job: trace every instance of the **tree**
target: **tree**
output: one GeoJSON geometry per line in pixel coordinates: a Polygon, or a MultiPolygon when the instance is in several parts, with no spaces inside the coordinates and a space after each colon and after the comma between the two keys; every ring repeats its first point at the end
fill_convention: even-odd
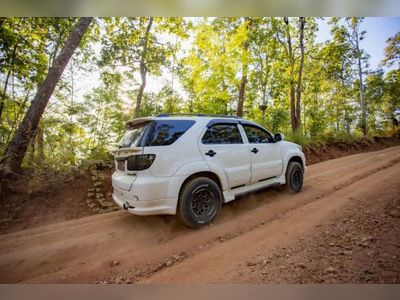
{"type": "Polygon", "coordinates": [[[359,26],[362,20],[357,18],[352,18],[351,22],[347,21],[352,31],[349,40],[352,44],[354,48],[354,52],[357,62],[357,66],[359,79],[360,93],[361,117],[362,122],[361,123],[362,130],[364,135],[368,134],[367,133],[367,116],[366,103],[364,86],[363,77],[363,67],[362,63],[363,55],[359,42],[364,39],[365,31],[360,32],[359,26]]]}
{"type": "Polygon", "coordinates": [[[361,47],[365,33],[360,29],[362,18],[332,18],[330,22],[332,38],[322,43],[316,43],[317,18],[228,17],[218,18],[168,18],[162,17],[98,18],[82,38],[52,93],[41,84],[54,85],[55,63],[79,18],[0,18],[0,149],[4,154],[3,165],[10,170],[10,152],[17,161],[26,153],[21,166],[29,165],[33,169],[42,161],[42,167],[61,168],[79,165],[89,159],[110,159],[109,147],[124,133],[126,121],[137,116],[156,115],[160,113],[196,113],[235,114],[260,123],[273,131],[288,134],[288,139],[297,139],[297,134],[304,134],[301,141],[310,137],[317,140],[364,133],[382,134],[391,130],[394,115],[399,113],[399,37],[399,33],[388,40],[384,65],[391,68],[385,72],[368,68],[368,56],[361,47]],[[160,86],[149,86],[150,79],[160,81],[160,86]],[[47,72],[54,77],[44,80],[47,72]]]}
{"type": "Polygon", "coordinates": [[[208,19],[202,19],[195,28],[195,32],[193,45],[188,54],[182,58],[181,63],[183,67],[179,74],[184,88],[189,95],[189,110],[192,112],[215,113],[220,114],[233,114],[240,111],[238,98],[240,86],[243,78],[239,74],[243,74],[242,69],[243,63],[247,61],[248,52],[243,52],[244,43],[247,38],[246,24],[239,18],[218,18],[211,21],[208,19]]]}
{"type": "Polygon", "coordinates": [[[236,115],[240,117],[244,116],[243,115],[243,107],[245,99],[245,96],[246,84],[248,80],[248,76],[249,54],[248,52],[249,48],[249,40],[247,36],[247,33],[252,24],[252,19],[248,17],[243,18],[243,23],[242,25],[245,29],[245,35],[246,35],[243,42],[242,51],[242,63],[241,61],[242,67],[242,74],[240,82],[238,101],[236,115]]]}
{"type": "Polygon", "coordinates": [[[105,18],[105,24],[106,34],[102,40],[103,45],[100,66],[109,66],[120,67],[123,71],[128,79],[134,80],[134,74],[139,70],[140,78],[140,85],[136,95],[136,100],[134,113],[134,117],[139,117],[141,114],[141,105],[148,75],[159,76],[162,74],[162,68],[168,66],[168,60],[177,50],[178,45],[174,44],[169,41],[164,41],[160,35],[174,35],[183,38],[186,36],[185,29],[185,25],[182,18],[148,18],[143,17],[139,18],[105,18]]]}
{"type": "Polygon", "coordinates": [[[154,18],[150,16],[145,32],[142,43],[143,44],[140,56],[139,68],[141,77],[141,83],[137,97],[136,101],[135,112],[135,117],[138,117],[140,113],[141,102],[146,84],[146,80],[147,68],[146,64],[147,60],[148,47],[149,39],[149,34],[154,18]]]}
{"type": "Polygon", "coordinates": [[[281,26],[277,25],[276,37],[283,47],[286,54],[289,66],[290,103],[292,133],[299,133],[301,122],[301,88],[304,63],[304,33],[306,21],[305,17],[299,17],[298,19],[297,30],[295,30],[288,17],[284,17],[283,21],[285,25],[281,26]],[[298,59],[297,52],[300,49],[300,62],[297,64],[298,59]],[[293,33],[297,33],[298,38],[293,39],[293,33]],[[297,41],[298,45],[293,45],[294,41],[297,41]]]}
{"type": "Polygon", "coordinates": [[[352,17],[354,18],[346,18],[343,20],[339,18],[333,18],[332,21],[333,24],[332,33],[340,35],[349,48],[348,56],[347,58],[351,63],[355,70],[357,78],[354,82],[358,85],[359,93],[359,101],[361,113],[359,126],[365,136],[367,133],[367,114],[365,90],[364,76],[368,67],[368,60],[369,56],[361,48],[360,43],[365,37],[366,31],[361,31],[360,28],[363,18],[352,17]]]}
{"type": "MultiPolygon", "coordinates": [[[[395,118],[400,116],[400,70],[398,69],[396,70],[392,70],[388,72],[385,76],[384,81],[384,86],[383,99],[380,108],[385,116],[388,125],[398,123],[398,119],[395,118]]],[[[387,126],[387,129],[391,128],[391,126],[387,126]]]]}
{"type": "Polygon", "coordinates": [[[31,104],[22,122],[17,131],[15,136],[7,148],[1,162],[3,174],[19,171],[30,140],[33,136],[38,126],[40,120],[50,98],[66,66],[85,33],[88,29],[93,19],[89,17],[85,17],[80,19],[68,38],[61,52],[55,59],[31,104]]]}
{"type": "MultiPolygon", "coordinates": [[[[332,34],[332,38],[323,44],[320,49],[316,51],[315,62],[312,66],[313,79],[319,83],[315,87],[326,100],[328,107],[324,107],[325,112],[332,112],[332,117],[324,117],[326,124],[334,120],[335,124],[336,132],[343,131],[350,135],[351,124],[353,120],[351,116],[354,109],[354,104],[352,100],[353,72],[352,50],[343,33],[346,28],[334,28],[332,34]]],[[[314,114],[314,112],[309,113],[314,114]]]]}
{"type": "Polygon", "coordinates": [[[304,33],[305,21],[305,17],[300,17],[299,20],[299,40],[300,56],[300,60],[298,72],[298,77],[296,89],[296,103],[295,108],[296,106],[295,112],[296,110],[295,116],[296,122],[296,131],[298,132],[299,129],[301,125],[301,88],[303,72],[304,62],[304,33]]]}
{"type": "Polygon", "coordinates": [[[398,67],[400,67],[400,32],[397,32],[394,37],[391,37],[386,41],[387,45],[385,49],[385,57],[382,61],[381,64],[390,67],[397,63],[398,63],[398,67]]]}
{"type": "MultiPolygon", "coordinates": [[[[2,22],[2,26],[0,30],[0,52],[5,55],[0,55],[0,73],[9,79],[2,81],[3,77],[0,76],[1,85],[5,87],[3,93],[0,92],[1,98],[0,109],[1,113],[0,122],[0,151],[3,152],[17,130],[30,102],[31,95],[38,87],[43,80],[49,67],[59,53],[62,47],[76,23],[77,18],[2,18],[0,22],[2,22]]],[[[36,162],[40,162],[42,150],[41,135],[45,130],[44,126],[46,122],[40,121],[42,130],[37,130],[33,137],[36,141],[32,141],[31,144],[37,143],[37,151],[33,154],[36,162]]],[[[86,38],[81,43],[80,51],[76,56],[77,60],[81,61],[81,59],[90,47],[86,38]]]]}
{"type": "Polygon", "coordinates": [[[33,18],[0,18],[0,54],[0,72],[5,75],[4,84],[0,93],[0,123],[2,120],[3,112],[7,101],[10,97],[8,94],[8,89],[10,85],[12,90],[14,87],[15,79],[20,80],[23,85],[35,85],[35,81],[41,80],[45,71],[46,62],[43,47],[45,39],[41,38],[41,34],[45,34],[48,29],[47,26],[41,26],[40,20],[33,18]]]}

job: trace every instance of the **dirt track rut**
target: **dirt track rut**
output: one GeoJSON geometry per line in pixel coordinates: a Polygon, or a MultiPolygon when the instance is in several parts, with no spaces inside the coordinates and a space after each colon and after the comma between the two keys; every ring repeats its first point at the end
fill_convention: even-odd
{"type": "Polygon", "coordinates": [[[0,282],[92,282],[124,274],[140,282],[239,282],[240,269],[247,258],[282,244],[288,243],[297,236],[305,234],[319,223],[329,218],[331,212],[361,197],[378,197],[390,186],[400,184],[400,147],[393,147],[381,151],[358,154],[316,164],[309,167],[306,176],[305,184],[302,192],[291,196],[282,188],[274,188],[245,196],[238,200],[223,206],[222,212],[214,224],[203,229],[195,231],[184,227],[172,217],[137,217],[124,212],[109,213],[30,229],[0,236],[0,282]],[[113,260],[119,263],[112,266],[113,260]]]}

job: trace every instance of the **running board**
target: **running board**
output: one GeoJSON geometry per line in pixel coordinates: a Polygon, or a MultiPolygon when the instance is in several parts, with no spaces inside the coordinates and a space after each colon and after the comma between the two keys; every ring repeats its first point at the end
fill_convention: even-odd
{"type": "Polygon", "coordinates": [[[226,191],[223,192],[224,199],[224,203],[226,203],[236,199],[236,198],[252,192],[258,191],[268,187],[276,186],[285,184],[285,178],[284,176],[282,177],[275,177],[268,179],[249,185],[238,187],[237,188],[226,191]]]}

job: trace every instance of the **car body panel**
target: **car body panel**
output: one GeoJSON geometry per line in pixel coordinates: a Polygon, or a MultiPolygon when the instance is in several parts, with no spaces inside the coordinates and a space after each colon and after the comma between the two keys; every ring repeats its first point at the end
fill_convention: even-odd
{"type": "MultiPolygon", "coordinates": [[[[184,183],[193,175],[206,172],[214,174],[218,178],[225,203],[234,200],[236,196],[255,190],[275,185],[285,184],[285,174],[288,163],[295,156],[300,157],[305,171],[305,158],[300,146],[290,142],[282,141],[264,144],[249,144],[246,134],[241,124],[249,124],[263,128],[256,123],[238,118],[192,117],[173,117],[174,120],[194,120],[195,124],[174,142],[166,146],[153,146],[113,149],[116,160],[125,158],[131,155],[146,154],[155,154],[156,158],[148,169],[140,171],[120,171],[116,162],[116,170],[112,176],[113,198],[117,205],[136,215],[175,214],[181,189],[184,183]],[[208,127],[221,121],[238,125],[244,144],[203,144],[201,140],[208,127]],[[204,154],[212,149],[216,154],[211,157],[204,154]],[[255,147],[259,150],[256,155],[250,151],[255,147]]],[[[170,120],[172,117],[152,117],[133,120],[128,125],[132,126],[154,120],[170,120]]]]}
{"type": "Polygon", "coordinates": [[[200,143],[199,147],[204,160],[209,164],[211,170],[222,169],[227,180],[228,188],[232,188],[237,186],[249,184],[251,176],[251,157],[246,144],[235,144],[229,145],[229,149],[226,145],[205,145],[200,143]],[[215,152],[216,154],[212,157],[205,155],[210,150],[215,152]]]}
{"type": "Polygon", "coordinates": [[[283,160],[281,154],[281,149],[279,143],[267,143],[265,144],[248,144],[248,148],[251,155],[251,183],[255,183],[260,181],[281,175],[283,167],[283,160]],[[254,149],[257,149],[257,153],[250,152],[254,149]]]}

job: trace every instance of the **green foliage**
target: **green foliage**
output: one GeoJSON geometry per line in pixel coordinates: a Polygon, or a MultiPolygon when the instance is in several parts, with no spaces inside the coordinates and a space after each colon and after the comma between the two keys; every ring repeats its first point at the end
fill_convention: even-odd
{"type": "Polygon", "coordinates": [[[182,59],[183,70],[179,73],[183,86],[189,95],[190,100],[189,109],[192,112],[199,112],[225,114],[231,114],[236,110],[237,98],[239,87],[241,67],[244,62],[248,63],[250,59],[249,53],[243,51],[242,46],[248,36],[247,29],[247,21],[244,21],[240,18],[220,18],[212,20],[205,19],[194,28],[195,33],[193,45],[188,54],[182,59]]]}
{"type": "Polygon", "coordinates": [[[61,46],[65,41],[76,22],[76,18],[0,18],[0,81],[1,85],[0,94],[0,150],[4,150],[14,134],[24,116],[25,112],[36,89],[43,80],[46,72],[54,57],[59,54],[61,46]]]}
{"type": "MultiPolygon", "coordinates": [[[[157,79],[160,84],[156,89],[144,90],[139,115],[143,117],[165,113],[196,113],[235,114],[242,75],[247,75],[244,106],[244,117],[262,124],[272,132],[281,132],[290,140],[305,146],[322,143],[351,141],[361,135],[360,80],[357,64],[360,60],[367,115],[366,122],[370,134],[384,134],[393,129],[392,118],[400,106],[399,33],[387,41],[385,65],[392,68],[385,73],[381,70],[369,70],[367,53],[354,45],[368,36],[360,30],[361,18],[332,18],[330,22],[332,38],[324,43],[316,43],[317,19],[306,18],[304,33],[304,65],[302,82],[299,87],[301,94],[301,128],[297,134],[291,134],[290,85],[296,86],[300,66],[299,29],[299,18],[288,18],[286,24],[283,18],[258,17],[200,18],[172,18],[156,17],[148,34],[146,54],[144,50],[146,30],[149,24],[149,18],[131,17],[127,18],[98,18],[85,37],[63,75],[40,123],[43,133],[38,132],[26,159],[25,165],[42,164],[58,169],[85,164],[89,161],[109,162],[113,159],[109,150],[122,136],[127,121],[133,118],[141,79],[141,59],[148,80],[157,79]],[[288,37],[292,41],[292,53],[288,51],[288,37]],[[41,146],[44,153],[44,161],[40,159],[41,146]],[[260,106],[265,108],[264,118],[260,106]],[[40,141],[41,136],[44,141],[42,148],[40,141]]],[[[4,150],[17,129],[36,90],[52,61],[57,56],[77,18],[0,18],[0,150],[4,150]]]]}
{"type": "Polygon", "coordinates": [[[400,67],[400,32],[397,32],[394,37],[390,37],[387,41],[387,46],[385,49],[385,57],[382,62],[382,65],[386,65],[390,67],[398,63],[398,67],[400,67]]]}
{"type": "Polygon", "coordinates": [[[286,140],[300,145],[303,147],[312,145],[314,140],[315,141],[316,141],[315,137],[314,139],[300,133],[301,134],[294,134],[290,132],[286,136],[286,140]]]}

